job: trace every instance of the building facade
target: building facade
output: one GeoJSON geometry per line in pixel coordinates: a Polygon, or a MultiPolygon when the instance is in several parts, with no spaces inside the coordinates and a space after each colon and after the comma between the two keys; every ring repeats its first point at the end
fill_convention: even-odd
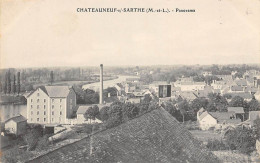
{"type": "Polygon", "coordinates": [[[40,87],[38,88],[27,97],[27,115],[28,123],[49,124],[66,124],[67,120],[68,119],[72,116],[73,112],[76,107],[76,94],[73,88],[72,87],[64,86],[43,86],[45,87],[40,87]]]}

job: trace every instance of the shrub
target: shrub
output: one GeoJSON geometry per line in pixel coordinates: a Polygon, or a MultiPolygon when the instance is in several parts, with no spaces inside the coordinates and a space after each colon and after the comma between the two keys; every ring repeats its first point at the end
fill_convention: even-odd
{"type": "Polygon", "coordinates": [[[221,140],[213,139],[215,140],[209,139],[206,146],[208,146],[206,147],[213,151],[224,150],[228,149],[227,148],[225,143],[221,140]]]}

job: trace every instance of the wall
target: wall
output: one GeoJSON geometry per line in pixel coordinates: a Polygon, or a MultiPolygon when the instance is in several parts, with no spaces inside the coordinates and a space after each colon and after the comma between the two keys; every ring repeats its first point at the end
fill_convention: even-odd
{"type": "Polygon", "coordinates": [[[41,90],[42,89],[37,89],[27,100],[27,115],[28,123],[37,123],[44,124],[48,122],[49,121],[48,116],[49,98],[46,93],[41,90]],[[40,100],[37,102],[38,98],[40,100]],[[44,99],[46,100],[44,103],[44,99]],[[36,113],[39,112],[39,114],[36,113]],[[45,116],[44,114],[45,111],[45,116]],[[38,120],[39,117],[39,122],[38,120]],[[37,107],[38,105],[38,109],[37,107]],[[45,109],[44,107],[45,105],[45,109]]]}
{"type": "Polygon", "coordinates": [[[212,116],[208,115],[205,117],[200,121],[199,120],[200,126],[200,128],[203,130],[207,130],[211,127],[215,127],[213,126],[217,125],[217,123],[216,118],[215,120],[212,116]]]}
{"type": "Polygon", "coordinates": [[[256,142],[256,149],[258,154],[260,155],[260,141],[258,139],[256,142]]]}

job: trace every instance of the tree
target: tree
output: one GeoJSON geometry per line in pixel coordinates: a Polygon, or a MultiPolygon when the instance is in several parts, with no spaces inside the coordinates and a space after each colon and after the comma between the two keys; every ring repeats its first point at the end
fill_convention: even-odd
{"type": "Polygon", "coordinates": [[[256,99],[252,99],[248,104],[248,111],[259,111],[260,110],[260,106],[259,103],[256,99]]]}
{"type": "Polygon", "coordinates": [[[50,75],[50,79],[51,85],[54,81],[54,75],[53,71],[51,71],[50,75]]]}
{"type": "Polygon", "coordinates": [[[39,140],[39,139],[43,134],[43,128],[39,125],[34,125],[36,126],[32,126],[31,130],[29,132],[25,132],[27,133],[23,136],[23,140],[27,143],[28,147],[27,149],[28,151],[32,150],[36,147],[37,143],[39,140]]]}
{"type": "Polygon", "coordinates": [[[245,103],[245,102],[244,98],[243,98],[239,96],[234,96],[236,97],[233,97],[229,103],[229,106],[234,107],[244,107],[245,103]]]}
{"type": "Polygon", "coordinates": [[[193,100],[191,104],[191,108],[196,111],[197,111],[201,108],[206,108],[209,102],[208,101],[206,98],[197,98],[193,100]]]}
{"type": "Polygon", "coordinates": [[[227,101],[224,97],[219,94],[213,93],[209,93],[208,95],[209,101],[208,105],[206,109],[208,110],[206,111],[219,111],[224,112],[222,111],[227,111],[228,102],[227,101]]]}
{"type": "Polygon", "coordinates": [[[10,69],[7,74],[8,74],[7,77],[7,93],[10,94],[11,92],[11,76],[10,69]]]}
{"type": "Polygon", "coordinates": [[[6,72],[5,77],[4,90],[4,94],[8,93],[7,92],[8,78],[7,80],[8,76],[6,72]]]}
{"type": "Polygon", "coordinates": [[[231,150],[238,150],[242,153],[249,154],[255,150],[255,143],[256,139],[254,135],[254,133],[252,129],[244,128],[237,128],[233,130],[232,130],[226,134],[226,140],[227,144],[231,150]]]}
{"type": "Polygon", "coordinates": [[[91,120],[95,120],[96,117],[99,113],[99,109],[97,105],[92,106],[94,107],[89,107],[84,116],[85,116],[86,120],[87,119],[89,118],[90,120],[90,124],[91,122],[91,120]]]}
{"type": "Polygon", "coordinates": [[[107,119],[106,123],[107,128],[110,128],[118,125],[122,123],[122,105],[115,105],[115,103],[111,108],[111,105],[108,113],[109,115],[108,121],[107,119]]]}
{"type": "Polygon", "coordinates": [[[99,116],[102,121],[107,121],[109,117],[109,112],[108,114],[110,107],[106,106],[105,106],[101,108],[99,112],[99,116]]]}
{"type": "Polygon", "coordinates": [[[13,81],[13,94],[17,93],[16,92],[16,78],[14,74],[13,81]]]}
{"type": "Polygon", "coordinates": [[[128,121],[128,120],[133,118],[137,116],[139,113],[139,108],[135,105],[131,103],[127,103],[123,105],[122,110],[122,116],[124,121],[128,121]]]}
{"type": "Polygon", "coordinates": [[[21,90],[20,77],[20,72],[18,72],[17,75],[17,92],[19,96],[21,90]]]}
{"type": "Polygon", "coordinates": [[[145,93],[144,98],[142,102],[146,103],[150,103],[152,99],[153,98],[149,95],[151,94],[146,94],[145,93]]]}

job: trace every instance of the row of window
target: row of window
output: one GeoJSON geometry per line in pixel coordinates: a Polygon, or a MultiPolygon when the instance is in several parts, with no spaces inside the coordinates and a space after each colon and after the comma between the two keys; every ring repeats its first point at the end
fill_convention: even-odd
{"type": "MultiPolygon", "coordinates": [[[[41,106],[37,105],[37,109],[40,109],[40,107],[41,106]]],[[[43,105],[43,108],[46,109],[46,105],[43,105]]],[[[56,106],[52,105],[52,109],[56,108],[54,107],[56,106]]],[[[33,105],[31,105],[31,109],[33,109],[33,105]]],[[[60,109],[62,109],[62,106],[60,104],[60,109]]]]}
{"type": "MultiPolygon", "coordinates": [[[[39,113],[41,112],[37,111],[37,115],[39,115],[39,113]]],[[[46,115],[46,111],[44,111],[43,114],[46,115]]],[[[31,115],[33,115],[33,111],[31,111],[31,115]]],[[[54,111],[52,111],[52,115],[54,115],[54,111]]],[[[62,115],[62,111],[60,111],[60,115],[62,115]]]]}
{"type": "MultiPolygon", "coordinates": [[[[46,118],[43,118],[43,121],[46,122],[46,118]]],[[[37,118],[38,123],[40,120],[40,118],[37,118]]],[[[54,119],[53,117],[51,121],[52,121],[53,123],[54,119]]],[[[31,121],[33,121],[33,118],[31,118],[31,121]]]]}
{"type": "MultiPolygon", "coordinates": [[[[45,99],[43,99],[43,101],[45,104],[47,100],[45,99]]],[[[41,102],[40,101],[40,99],[37,99],[37,103],[41,102]]],[[[55,99],[52,99],[52,103],[54,103],[55,99]]],[[[60,103],[62,102],[62,99],[59,99],[60,103]]],[[[31,99],[31,103],[33,103],[33,99],[31,99]]]]}

